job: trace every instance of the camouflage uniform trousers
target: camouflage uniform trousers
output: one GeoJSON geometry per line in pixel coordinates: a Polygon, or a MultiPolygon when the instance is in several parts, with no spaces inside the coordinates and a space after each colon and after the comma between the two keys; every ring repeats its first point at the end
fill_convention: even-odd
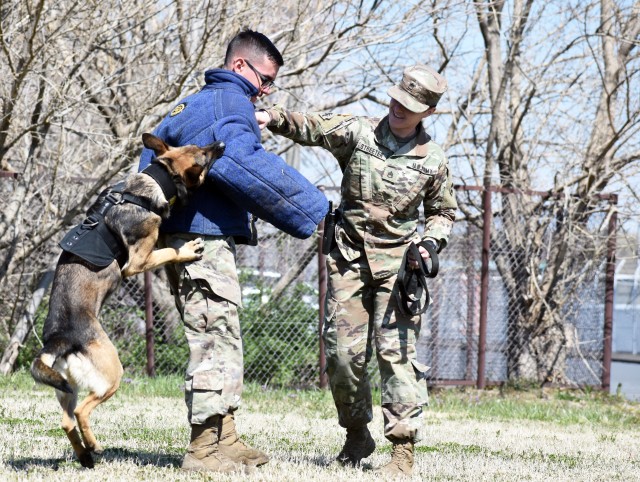
{"type": "Polygon", "coordinates": [[[417,361],[415,343],[420,331],[420,317],[409,317],[402,314],[397,307],[394,295],[396,275],[382,279],[374,280],[365,255],[350,262],[344,259],[337,248],[327,258],[329,277],[329,286],[325,311],[326,315],[323,337],[330,385],[337,410],[340,425],[345,428],[356,428],[363,427],[372,420],[372,402],[367,366],[372,354],[374,340],[382,385],[382,407],[384,419],[384,436],[392,442],[417,441],[422,440],[423,424],[422,406],[428,404],[428,397],[425,376],[428,367],[417,361]]]}
{"type": "Polygon", "coordinates": [[[168,264],[165,268],[177,308],[183,321],[190,354],[185,377],[185,398],[190,424],[203,424],[210,416],[226,414],[238,408],[243,385],[243,353],[240,326],[237,308],[240,303],[240,291],[235,262],[235,245],[232,237],[216,237],[191,234],[161,235],[159,245],[177,247],[192,239],[200,237],[205,241],[203,260],[189,263],[168,264]]]}

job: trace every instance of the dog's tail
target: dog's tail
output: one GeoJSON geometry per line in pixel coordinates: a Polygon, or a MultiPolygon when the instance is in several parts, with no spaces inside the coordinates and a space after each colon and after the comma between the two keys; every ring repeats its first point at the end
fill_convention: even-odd
{"type": "Polygon", "coordinates": [[[66,379],[57,371],[52,367],[58,357],[63,355],[68,352],[70,347],[64,347],[57,343],[53,350],[46,346],[40,351],[32,363],[31,368],[31,374],[35,381],[44,384],[51,386],[58,390],[68,393],[73,393],[73,389],[66,379]]]}

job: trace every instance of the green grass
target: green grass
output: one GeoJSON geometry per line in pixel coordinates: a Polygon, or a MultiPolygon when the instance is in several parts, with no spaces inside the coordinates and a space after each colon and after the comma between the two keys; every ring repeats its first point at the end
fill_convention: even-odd
{"type": "Polygon", "coordinates": [[[502,421],[517,420],[552,422],[560,425],[581,424],[596,424],[613,428],[620,427],[640,427],[640,411],[638,403],[630,403],[622,398],[595,391],[537,390],[524,391],[516,390],[491,390],[481,391],[470,389],[443,389],[431,393],[430,410],[445,413],[454,418],[462,417],[478,420],[498,420],[502,421]]]}
{"type": "MultiPolygon", "coordinates": [[[[125,378],[118,393],[94,412],[91,419],[96,435],[105,448],[105,454],[96,458],[96,469],[87,470],[80,467],[60,426],[60,409],[51,388],[36,385],[26,370],[7,377],[0,377],[0,480],[125,480],[167,480],[346,481],[363,482],[380,480],[371,470],[388,461],[391,445],[383,436],[383,418],[379,405],[374,406],[374,420],[369,426],[378,448],[360,469],[337,468],[330,464],[344,442],[344,430],[338,426],[332,397],[328,391],[272,389],[250,383],[246,385],[241,408],[237,413],[238,429],[245,441],[268,452],[272,461],[252,474],[240,476],[216,475],[212,477],[183,473],[179,469],[189,438],[181,377],[125,378]]],[[[640,405],[595,391],[522,389],[507,388],[482,391],[454,388],[431,390],[430,406],[425,409],[425,438],[416,447],[415,480],[573,480],[640,480],[640,405]]],[[[374,403],[380,399],[377,391],[373,396],[374,403]]]]}
{"type": "Polygon", "coordinates": [[[331,395],[328,390],[313,389],[303,390],[296,390],[276,388],[275,389],[265,388],[257,384],[248,383],[244,389],[243,398],[248,402],[250,401],[254,407],[264,413],[269,413],[273,414],[281,412],[283,406],[287,406],[295,413],[302,413],[315,412],[322,418],[328,418],[335,417],[335,409],[331,395]]]}
{"type": "Polygon", "coordinates": [[[169,376],[163,376],[152,378],[142,376],[140,377],[130,378],[125,376],[122,381],[118,394],[133,397],[143,396],[156,397],[173,397],[183,399],[183,393],[184,381],[183,376],[171,375],[169,376]]]}
{"type": "MultiPolygon", "coordinates": [[[[522,420],[548,422],[562,425],[579,424],[596,424],[614,429],[618,427],[635,427],[640,429],[640,404],[629,402],[622,398],[595,391],[549,389],[523,390],[514,389],[500,390],[496,389],[483,391],[467,388],[448,388],[444,389],[431,389],[428,412],[445,414],[449,419],[469,419],[489,421],[510,421],[522,420]]],[[[317,389],[299,390],[276,388],[267,388],[255,383],[246,383],[243,395],[244,400],[263,413],[279,413],[284,405],[290,406],[292,411],[298,413],[315,412],[323,418],[335,418],[335,410],[330,391],[317,389]]],[[[163,397],[183,399],[183,377],[176,375],[152,378],[144,377],[129,378],[125,376],[118,392],[117,397],[163,397]]],[[[32,390],[48,392],[52,389],[35,384],[28,371],[22,370],[5,377],[0,377],[0,389],[4,392],[32,390]]],[[[373,402],[381,400],[379,391],[373,390],[373,402]]]]}

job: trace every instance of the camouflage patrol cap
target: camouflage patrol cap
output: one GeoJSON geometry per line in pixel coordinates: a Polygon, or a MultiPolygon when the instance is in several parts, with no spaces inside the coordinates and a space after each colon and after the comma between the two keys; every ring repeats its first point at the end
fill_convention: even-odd
{"type": "Polygon", "coordinates": [[[431,107],[435,107],[441,97],[447,89],[447,83],[445,78],[429,66],[418,64],[404,69],[402,81],[397,85],[391,87],[388,91],[388,95],[400,103],[412,112],[420,113],[425,111],[431,107]]]}

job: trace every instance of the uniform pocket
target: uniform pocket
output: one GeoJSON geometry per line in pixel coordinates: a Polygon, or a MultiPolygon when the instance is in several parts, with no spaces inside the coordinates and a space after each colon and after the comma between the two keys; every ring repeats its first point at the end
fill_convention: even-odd
{"type": "Polygon", "coordinates": [[[416,376],[416,379],[419,380],[426,379],[426,372],[431,369],[430,368],[430,367],[417,361],[418,360],[411,360],[416,376]]]}
{"type": "Polygon", "coordinates": [[[225,299],[236,305],[240,305],[241,301],[241,296],[239,286],[237,281],[238,280],[196,262],[185,266],[185,270],[193,281],[204,291],[208,293],[214,293],[220,297],[225,299]]]}
{"type": "Polygon", "coordinates": [[[192,389],[194,390],[221,391],[224,387],[224,373],[217,370],[210,370],[202,372],[197,372],[193,374],[192,383],[192,389]]]}
{"type": "Polygon", "coordinates": [[[405,175],[398,184],[401,186],[409,186],[409,190],[407,191],[396,190],[392,203],[392,212],[402,212],[406,210],[410,207],[417,208],[423,200],[425,188],[427,186],[432,182],[432,177],[421,173],[416,175],[415,171],[411,171],[409,175],[405,175]]]}

